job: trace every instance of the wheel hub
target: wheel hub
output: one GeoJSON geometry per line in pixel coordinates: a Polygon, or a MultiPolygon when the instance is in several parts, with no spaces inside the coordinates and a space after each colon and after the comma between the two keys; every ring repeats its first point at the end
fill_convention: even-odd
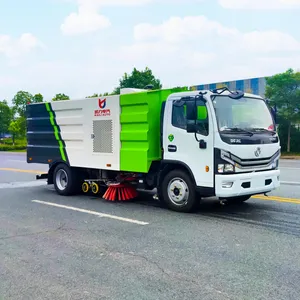
{"type": "Polygon", "coordinates": [[[168,188],[168,195],[173,204],[181,206],[186,204],[188,200],[189,195],[189,191],[188,186],[185,181],[179,178],[175,178],[169,183],[168,188]]]}
{"type": "Polygon", "coordinates": [[[68,176],[65,170],[61,169],[59,170],[58,171],[56,175],[56,183],[58,187],[60,190],[64,190],[67,186],[68,182],[68,176]]]}

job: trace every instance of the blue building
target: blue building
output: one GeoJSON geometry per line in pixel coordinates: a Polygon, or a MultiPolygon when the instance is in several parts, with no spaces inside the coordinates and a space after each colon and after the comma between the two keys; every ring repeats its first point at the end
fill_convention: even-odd
{"type": "Polygon", "coordinates": [[[260,78],[255,78],[245,79],[233,81],[223,82],[204,84],[197,85],[190,88],[193,90],[200,90],[207,89],[211,90],[217,88],[221,88],[225,86],[229,88],[231,90],[241,90],[245,92],[254,94],[259,95],[263,97],[265,97],[266,85],[266,78],[264,77],[258,77],[260,78]]]}
{"type": "Polygon", "coordinates": [[[1,134],[0,132],[0,139],[12,138],[11,137],[13,136],[10,134],[1,134]]]}

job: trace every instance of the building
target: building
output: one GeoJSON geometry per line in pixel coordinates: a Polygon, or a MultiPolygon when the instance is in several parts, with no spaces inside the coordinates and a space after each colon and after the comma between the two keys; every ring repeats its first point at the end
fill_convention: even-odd
{"type": "Polygon", "coordinates": [[[213,83],[196,85],[191,87],[192,90],[202,90],[207,89],[211,90],[217,88],[221,88],[225,86],[229,88],[231,90],[240,90],[245,92],[254,94],[259,95],[263,97],[265,97],[266,84],[266,78],[264,77],[259,77],[257,78],[252,78],[248,79],[224,82],[213,83]]]}

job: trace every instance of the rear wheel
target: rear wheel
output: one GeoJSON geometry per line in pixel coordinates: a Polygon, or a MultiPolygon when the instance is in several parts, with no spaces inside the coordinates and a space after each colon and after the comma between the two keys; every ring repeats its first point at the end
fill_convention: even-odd
{"type": "Polygon", "coordinates": [[[65,196],[74,194],[78,192],[81,187],[81,185],[79,181],[80,176],[77,176],[77,172],[75,170],[64,164],[59,164],[55,169],[53,175],[53,180],[55,189],[58,194],[63,195],[65,196]]]}
{"type": "Polygon", "coordinates": [[[191,212],[196,208],[197,202],[196,196],[195,187],[189,175],[185,171],[181,170],[174,170],[169,172],[162,181],[159,194],[162,196],[162,200],[166,206],[170,209],[178,212],[182,212],[186,213],[191,212]]]}

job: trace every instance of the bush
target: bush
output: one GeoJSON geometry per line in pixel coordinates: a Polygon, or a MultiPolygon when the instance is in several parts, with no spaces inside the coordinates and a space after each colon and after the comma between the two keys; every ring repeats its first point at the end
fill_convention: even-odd
{"type": "MultiPolygon", "coordinates": [[[[5,138],[7,139],[0,140],[0,144],[13,145],[13,141],[12,138],[5,138]]],[[[15,139],[15,145],[23,145],[27,143],[26,139],[24,138],[20,138],[22,139],[15,139]]]]}
{"type": "Polygon", "coordinates": [[[25,144],[10,145],[6,144],[0,144],[0,151],[12,151],[25,150],[27,145],[25,144]]]}

